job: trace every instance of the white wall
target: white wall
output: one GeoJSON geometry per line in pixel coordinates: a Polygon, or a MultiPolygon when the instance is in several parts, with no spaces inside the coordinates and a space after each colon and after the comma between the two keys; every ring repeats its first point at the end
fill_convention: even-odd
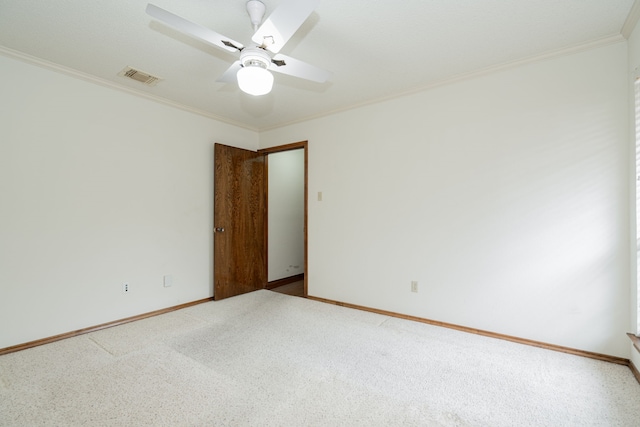
{"type": "Polygon", "coordinates": [[[513,68],[389,101],[259,134],[261,148],[302,140],[309,140],[309,285],[310,295],[606,354],[629,357],[627,331],[629,323],[629,149],[627,45],[622,43],[513,68]],[[419,281],[419,293],[410,293],[410,281],[419,281]],[[317,202],[316,192],[323,191],[323,202],[317,202]]]}
{"type": "Polygon", "coordinates": [[[9,58],[0,55],[0,236],[0,348],[14,345],[142,313],[212,296],[213,143],[217,142],[256,150],[258,139],[256,133],[9,58]],[[173,287],[163,288],[163,275],[173,275],[173,287]],[[127,280],[132,290],[125,295],[120,286],[127,280]]]}
{"type": "MultiPolygon", "coordinates": [[[[630,247],[628,69],[639,62],[637,30],[628,45],[623,43],[508,70],[261,134],[261,148],[309,139],[309,294],[617,356],[628,357],[630,247]],[[410,280],[419,280],[419,294],[409,292],[410,280]],[[323,191],[323,202],[317,202],[316,192],[323,191]]],[[[256,133],[0,56],[0,273],[0,348],[202,298],[212,295],[212,157],[214,141],[255,150],[259,138],[256,133]],[[173,287],[162,288],[164,274],[173,275],[173,287]],[[120,289],[124,280],[132,285],[127,296],[120,289]]]]}
{"type": "Polygon", "coordinates": [[[304,148],[288,151],[273,153],[268,155],[268,282],[297,275],[304,273],[304,148]]]}
{"type": "MultiPolygon", "coordinates": [[[[635,90],[634,83],[636,78],[640,76],[640,26],[636,26],[628,41],[628,53],[629,87],[630,98],[629,96],[630,122],[630,141],[629,154],[630,166],[633,172],[629,176],[631,190],[630,195],[632,202],[630,205],[631,209],[632,221],[631,226],[635,232],[631,234],[636,236],[636,240],[632,240],[631,253],[635,254],[631,258],[632,261],[631,276],[630,305],[631,317],[629,332],[640,334],[640,319],[638,315],[640,311],[640,301],[637,281],[640,253],[638,245],[639,240],[637,224],[640,222],[636,205],[640,199],[640,183],[636,178],[636,165],[640,160],[637,153],[636,131],[635,96],[635,90]]],[[[631,345],[634,364],[638,367],[638,355],[631,345]]]]}

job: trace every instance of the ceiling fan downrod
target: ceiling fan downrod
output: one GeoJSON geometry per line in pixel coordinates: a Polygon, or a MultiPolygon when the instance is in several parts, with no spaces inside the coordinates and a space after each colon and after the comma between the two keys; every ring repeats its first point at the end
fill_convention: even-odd
{"type": "Polygon", "coordinates": [[[262,21],[265,13],[266,8],[263,2],[259,0],[249,0],[246,4],[246,8],[252,24],[254,31],[257,31],[258,27],[262,21]]]}

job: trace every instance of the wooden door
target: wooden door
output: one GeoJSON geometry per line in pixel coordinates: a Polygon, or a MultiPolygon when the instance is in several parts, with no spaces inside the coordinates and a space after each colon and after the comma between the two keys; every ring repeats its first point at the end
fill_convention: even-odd
{"type": "Polygon", "coordinates": [[[214,299],[218,300],[264,288],[266,284],[265,239],[265,155],[255,152],[215,143],[214,160],[215,166],[214,183],[214,299]]]}

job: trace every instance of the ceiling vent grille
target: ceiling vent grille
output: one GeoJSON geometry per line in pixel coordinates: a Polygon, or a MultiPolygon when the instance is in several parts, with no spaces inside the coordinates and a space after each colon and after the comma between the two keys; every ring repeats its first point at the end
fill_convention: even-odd
{"type": "Polygon", "coordinates": [[[118,75],[124,77],[129,78],[142,83],[149,86],[155,86],[156,84],[161,78],[133,68],[127,65],[118,75]]]}

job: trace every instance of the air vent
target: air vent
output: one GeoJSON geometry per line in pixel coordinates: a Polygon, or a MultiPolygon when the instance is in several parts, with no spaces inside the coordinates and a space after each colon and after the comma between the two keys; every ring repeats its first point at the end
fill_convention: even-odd
{"type": "Polygon", "coordinates": [[[150,86],[155,86],[156,84],[161,78],[133,68],[127,65],[118,75],[120,76],[132,79],[147,85],[150,86]]]}

